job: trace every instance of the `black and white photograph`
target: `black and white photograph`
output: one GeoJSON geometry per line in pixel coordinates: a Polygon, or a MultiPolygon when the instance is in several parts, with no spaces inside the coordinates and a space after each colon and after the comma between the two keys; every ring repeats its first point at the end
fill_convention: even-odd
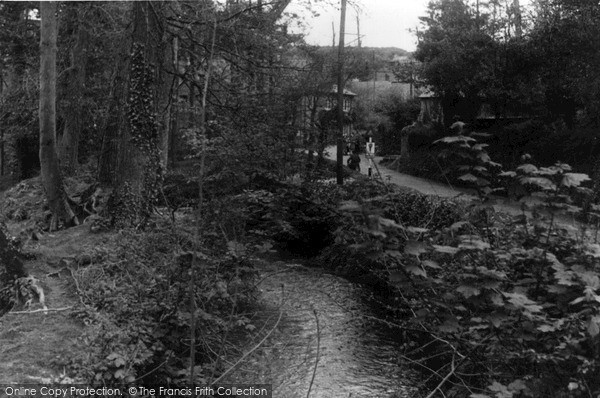
{"type": "Polygon", "coordinates": [[[596,0],[230,0],[0,1],[0,398],[161,397],[376,398],[600,398],[600,2],[596,0]]]}

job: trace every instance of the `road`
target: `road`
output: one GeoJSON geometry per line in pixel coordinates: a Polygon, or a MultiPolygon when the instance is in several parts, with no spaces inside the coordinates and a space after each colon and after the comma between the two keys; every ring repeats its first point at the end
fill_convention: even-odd
{"type": "MultiPolygon", "coordinates": [[[[375,156],[374,162],[379,170],[384,182],[394,184],[398,186],[413,189],[424,194],[436,196],[443,198],[454,198],[469,201],[477,197],[474,190],[456,187],[423,178],[413,176],[393,170],[379,164],[382,158],[375,156]]],[[[521,202],[509,199],[504,197],[494,196],[491,201],[495,210],[513,215],[517,215],[522,214],[521,206],[521,202]]],[[[579,225],[571,215],[557,215],[556,219],[561,225],[575,226],[579,225]]],[[[361,174],[368,175],[369,162],[365,155],[361,153],[361,174]]],[[[326,149],[327,156],[332,159],[335,159],[335,147],[331,146],[326,149]]],[[[377,169],[373,166],[373,174],[374,178],[378,178],[377,169]]],[[[349,156],[344,156],[344,166],[346,163],[349,156]]],[[[531,216],[531,211],[526,211],[527,216],[531,216]]]]}

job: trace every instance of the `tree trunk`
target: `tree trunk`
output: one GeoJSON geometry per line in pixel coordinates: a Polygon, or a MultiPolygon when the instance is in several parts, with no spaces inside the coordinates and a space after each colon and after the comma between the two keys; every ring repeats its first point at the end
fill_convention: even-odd
{"type": "Polygon", "coordinates": [[[75,44],[71,50],[71,60],[70,71],[67,77],[66,89],[68,98],[64,116],[65,121],[62,135],[58,148],[62,169],[67,175],[71,174],[76,170],[78,162],[78,152],[79,142],[83,125],[83,108],[82,103],[85,86],[87,54],[86,51],[88,36],[84,28],[80,17],[82,4],[78,4],[75,11],[76,15],[76,27],[77,31],[75,44]]]}
{"type": "Polygon", "coordinates": [[[156,90],[161,51],[160,44],[162,37],[157,19],[159,3],[144,2],[133,2],[133,43],[129,68],[126,115],[119,127],[119,140],[118,149],[121,154],[116,174],[117,183],[108,204],[107,211],[113,225],[143,227],[152,213],[162,181],[162,168],[160,154],[158,116],[156,104],[160,90],[156,90]]]}
{"type": "Polygon", "coordinates": [[[11,288],[17,279],[27,276],[27,272],[17,250],[12,243],[7,233],[5,225],[0,224],[0,264],[2,264],[2,268],[0,268],[0,316],[9,311],[13,305],[12,297],[10,296],[11,288]]]}
{"type": "Polygon", "coordinates": [[[125,43],[121,43],[120,50],[117,55],[117,59],[113,73],[110,92],[110,98],[102,128],[103,136],[98,165],[98,182],[105,187],[115,187],[120,182],[118,171],[120,170],[124,151],[122,147],[124,141],[121,137],[126,126],[126,119],[125,112],[128,90],[129,52],[131,42],[126,39],[125,43]]]}
{"type": "Polygon", "coordinates": [[[60,170],[56,147],[56,84],[57,20],[56,14],[57,2],[40,2],[41,22],[40,51],[40,89],[39,112],[41,177],[50,209],[53,215],[53,219],[50,228],[54,229],[58,228],[59,221],[63,222],[65,226],[71,226],[78,223],[69,205],[60,170]]]}

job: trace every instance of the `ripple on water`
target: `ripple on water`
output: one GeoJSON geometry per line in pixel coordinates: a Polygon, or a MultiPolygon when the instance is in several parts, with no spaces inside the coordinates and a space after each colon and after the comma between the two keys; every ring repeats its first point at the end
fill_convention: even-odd
{"type": "Polygon", "coordinates": [[[276,323],[281,307],[283,314],[280,323],[263,346],[258,350],[227,379],[231,382],[264,383],[273,383],[274,398],[306,397],[313,373],[318,348],[318,364],[311,392],[312,398],[389,397],[395,392],[395,397],[409,397],[415,395],[414,383],[406,375],[406,367],[401,367],[396,356],[400,343],[392,338],[393,334],[366,320],[365,315],[373,316],[373,309],[366,300],[367,292],[361,287],[339,277],[306,267],[277,262],[263,265],[261,269],[264,279],[260,285],[264,302],[264,311],[260,314],[265,324],[263,335],[276,323]],[[318,333],[314,309],[319,321],[318,333]]]}

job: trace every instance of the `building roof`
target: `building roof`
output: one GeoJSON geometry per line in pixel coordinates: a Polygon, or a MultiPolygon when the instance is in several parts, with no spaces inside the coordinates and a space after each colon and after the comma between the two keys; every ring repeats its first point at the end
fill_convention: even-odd
{"type": "Polygon", "coordinates": [[[428,98],[438,98],[439,96],[430,90],[426,90],[426,91],[419,95],[419,98],[425,99],[428,98]]]}
{"type": "MultiPolygon", "coordinates": [[[[344,87],[343,94],[343,95],[350,96],[357,96],[357,94],[345,88],[344,87]]],[[[327,93],[332,94],[336,94],[338,93],[338,89],[337,85],[333,85],[331,90],[327,93]]]]}

